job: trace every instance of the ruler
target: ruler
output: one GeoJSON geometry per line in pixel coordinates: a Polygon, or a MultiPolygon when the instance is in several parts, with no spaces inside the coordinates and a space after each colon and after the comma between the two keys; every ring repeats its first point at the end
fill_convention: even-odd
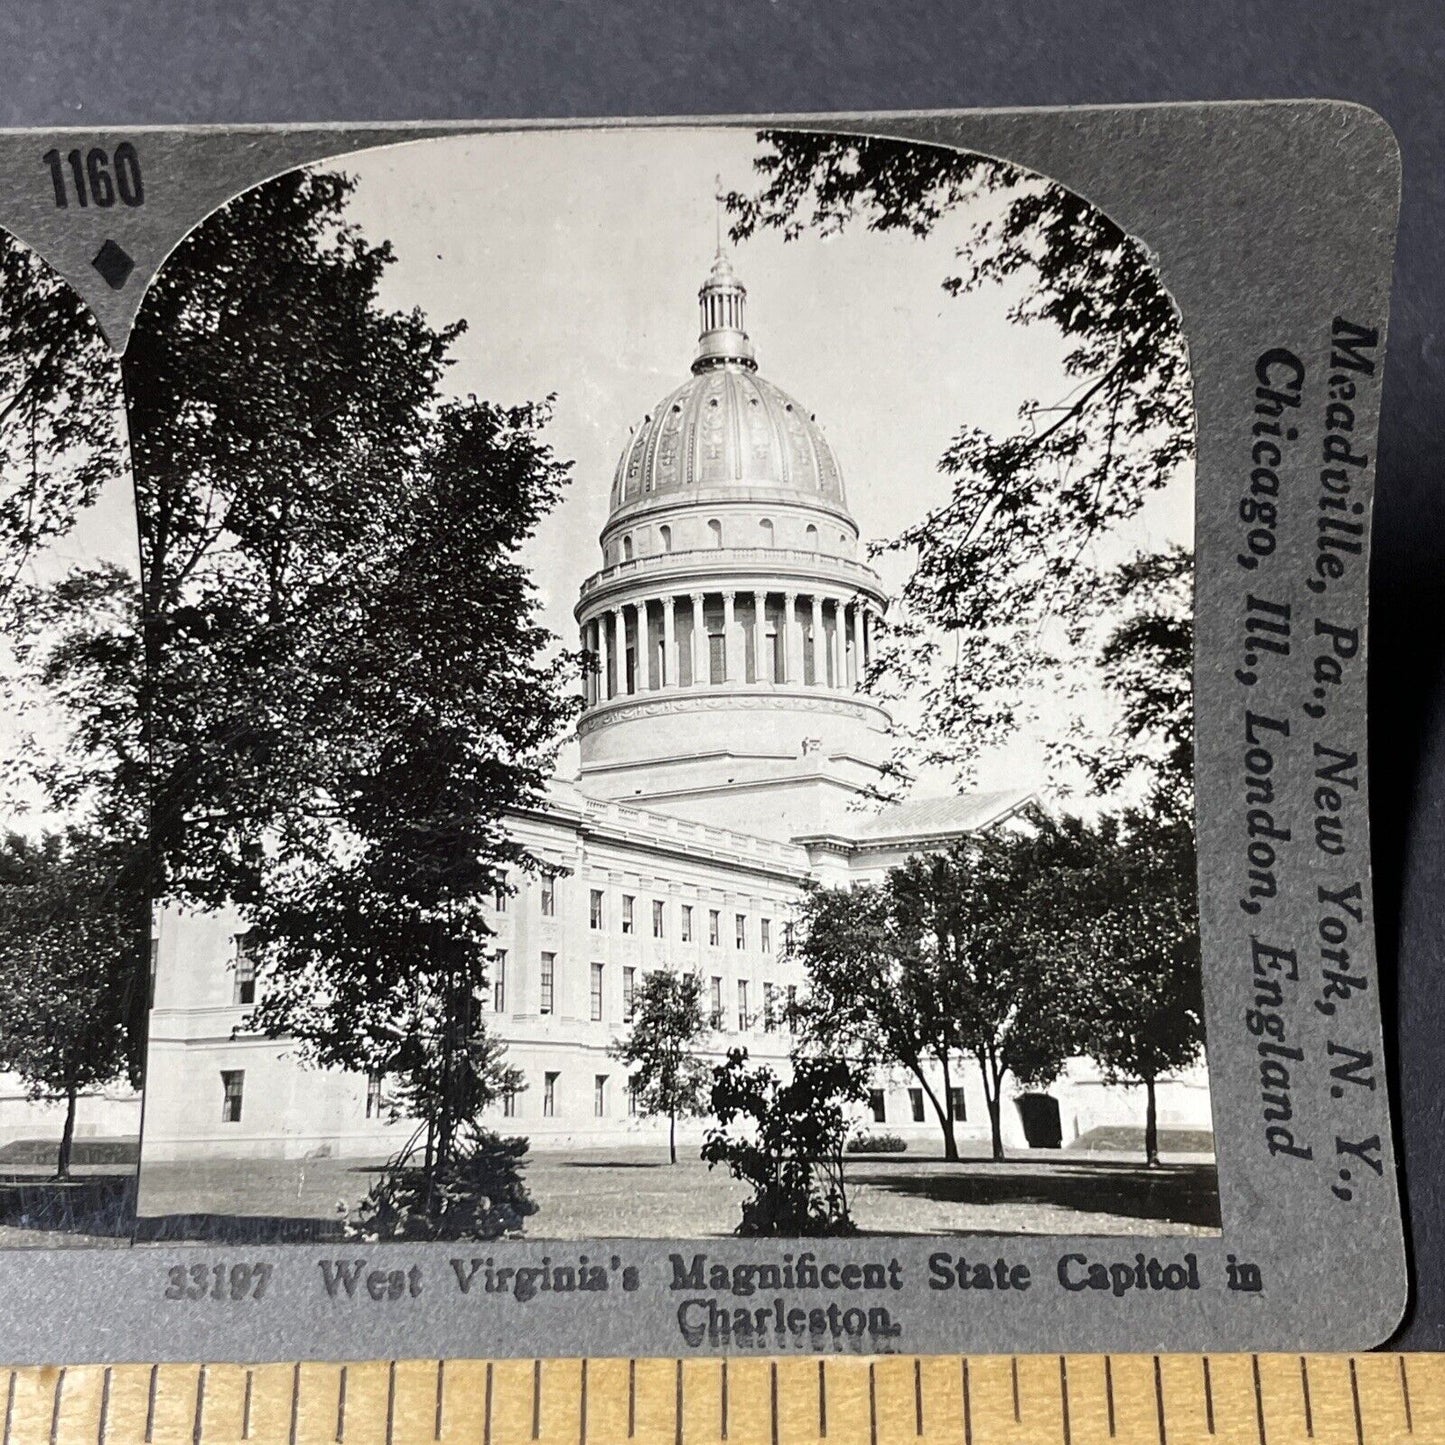
{"type": "Polygon", "coordinates": [[[2,1445],[227,1445],[248,1440],[273,1445],[532,1445],[600,1445],[631,1441],[662,1445],[916,1445],[920,1442],[1175,1445],[1212,1440],[1260,1445],[1384,1445],[1391,1441],[1445,1442],[1445,1355],[1360,1354],[1356,1355],[1116,1355],[823,1358],[465,1360],[237,1365],[146,1365],[19,1368],[9,1373],[2,1445]]]}

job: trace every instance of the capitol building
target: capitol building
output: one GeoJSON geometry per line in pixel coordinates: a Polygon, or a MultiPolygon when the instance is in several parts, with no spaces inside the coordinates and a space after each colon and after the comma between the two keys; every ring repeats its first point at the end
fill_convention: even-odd
{"type": "MultiPolygon", "coordinates": [[[[815,414],[761,374],[747,325],[745,289],[720,251],[700,291],[700,333],[690,373],[631,429],[615,470],[598,568],[580,582],[574,613],[582,647],[593,659],[578,724],[576,776],[555,779],[541,807],[515,816],[515,835],[545,871],[512,877],[492,902],[491,1024],[527,1087],[495,1107],[494,1127],[528,1136],[534,1149],[665,1140],[666,1123],[636,1117],[624,1072],[607,1047],[625,1031],[640,980],[657,968],[699,973],[712,1017],[711,1054],[743,1045],[755,1062],[783,1063],[789,1051],[785,1008],[804,981],[785,951],[790,921],[804,888],[875,880],[911,854],[946,848],[971,831],[1008,825],[1030,799],[1030,789],[876,803],[891,719],[862,688],[888,598],[861,545],[838,460],[815,414]]],[[[385,1157],[410,1131],[389,1119],[387,1080],[304,1067],[284,1042],[245,1032],[260,981],[239,914],[168,909],[158,926],[142,1159],[385,1157]]],[[[1063,1143],[1104,1125],[1142,1125],[1142,1091],[1107,1087],[1081,1063],[1049,1091],[1063,1143]]],[[[916,1080],[901,1071],[876,1078],[866,1117],[934,1152],[942,1146],[939,1125],[916,1080]]],[[[1160,1087],[1161,1127],[1210,1128],[1203,1069],[1160,1087]]],[[[951,1103],[961,1144],[988,1139],[988,1118],[978,1071],[965,1060],[951,1103]]],[[[1025,1143],[1020,1110],[1005,1102],[1005,1140],[1025,1143]]]]}

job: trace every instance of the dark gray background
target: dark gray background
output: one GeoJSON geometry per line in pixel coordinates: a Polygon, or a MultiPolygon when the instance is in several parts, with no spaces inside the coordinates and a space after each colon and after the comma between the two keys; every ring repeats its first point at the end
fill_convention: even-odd
{"type": "Polygon", "coordinates": [[[1323,0],[1093,0],[1005,0],[948,4],[938,0],[688,0],[684,3],[535,0],[514,4],[414,2],[217,5],[186,0],[10,5],[0,12],[0,125],[404,119],[815,111],[1314,96],[1358,100],[1378,110],[1396,130],[1404,155],[1404,194],[1379,459],[1372,616],[1372,775],[1377,907],[1388,1006],[1399,1015],[1395,1076],[1416,1288],[1400,1347],[1445,1348],[1445,1111],[1437,1086],[1445,1061],[1445,973],[1437,967],[1437,940],[1445,923],[1445,749],[1442,745],[1442,642],[1445,638],[1445,498],[1436,475],[1445,428],[1438,318],[1444,305],[1445,181],[1441,173],[1445,7],[1439,0],[1392,0],[1385,5],[1323,0]]]}

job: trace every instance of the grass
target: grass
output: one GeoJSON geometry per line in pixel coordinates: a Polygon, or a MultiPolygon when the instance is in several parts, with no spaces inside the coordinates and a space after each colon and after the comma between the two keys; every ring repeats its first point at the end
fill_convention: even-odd
{"type": "MultiPolygon", "coordinates": [[[[1022,1151],[1002,1163],[976,1158],[954,1163],[920,1154],[890,1157],[849,1156],[847,1171],[854,1220],[868,1234],[1089,1234],[1198,1235],[1219,1230],[1217,1176],[1212,1162],[1189,1159],[1148,1171],[1136,1157],[1022,1151]]],[[[689,1152],[669,1166],[665,1148],[631,1147],[534,1153],[526,1162],[526,1180],[540,1211],[527,1224],[533,1238],[697,1238],[730,1234],[739,1219],[745,1191],[722,1170],[710,1170],[689,1152]]],[[[348,1161],[213,1161],[147,1165],[141,1175],[138,1236],[149,1241],[184,1240],[308,1242],[340,1238],[344,1219],[369,1189],[376,1166],[348,1161]]]]}

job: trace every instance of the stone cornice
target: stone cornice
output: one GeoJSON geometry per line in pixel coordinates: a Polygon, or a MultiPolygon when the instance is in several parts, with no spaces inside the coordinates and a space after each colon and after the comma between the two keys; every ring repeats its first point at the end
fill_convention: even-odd
{"type": "Polygon", "coordinates": [[[606,727],[643,718],[682,713],[707,713],[737,711],[784,711],[852,716],[864,721],[890,721],[887,713],[879,704],[858,695],[825,690],[795,689],[784,686],[719,685],[697,689],[664,689],[615,698],[590,710],[577,721],[577,733],[580,738],[606,727]]]}

